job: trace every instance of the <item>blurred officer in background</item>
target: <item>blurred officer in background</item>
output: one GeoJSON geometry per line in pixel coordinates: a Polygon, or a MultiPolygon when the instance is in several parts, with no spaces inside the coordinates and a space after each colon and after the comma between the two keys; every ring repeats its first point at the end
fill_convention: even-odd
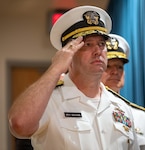
{"type": "Polygon", "coordinates": [[[108,88],[109,86],[108,90],[115,94],[115,95],[120,97],[130,105],[133,113],[135,124],[135,129],[137,134],[138,140],[140,147],[141,150],[145,150],[145,108],[142,107],[128,101],[124,98],[119,95],[121,89],[124,85],[125,78],[125,74],[124,65],[129,62],[128,58],[130,49],[128,42],[122,37],[118,35],[114,34],[109,34],[110,38],[110,41],[107,41],[107,53],[108,63],[106,71],[103,73],[102,80],[102,81],[108,88]]]}

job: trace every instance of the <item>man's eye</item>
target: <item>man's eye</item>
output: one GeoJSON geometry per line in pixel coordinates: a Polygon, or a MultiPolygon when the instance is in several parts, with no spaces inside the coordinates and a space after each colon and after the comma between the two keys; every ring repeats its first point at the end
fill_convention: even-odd
{"type": "Polygon", "coordinates": [[[98,45],[101,47],[105,47],[106,43],[107,42],[101,41],[103,42],[99,42],[98,45]]]}
{"type": "Polygon", "coordinates": [[[119,66],[118,68],[122,70],[124,69],[123,66],[119,66]]]}
{"type": "Polygon", "coordinates": [[[87,42],[84,44],[84,46],[89,47],[90,47],[94,44],[87,42]]]}
{"type": "Polygon", "coordinates": [[[101,41],[97,43],[89,42],[85,42],[84,46],[90,48],[96,47],[97,46],[101,48],[101,49],[105,49],[104,48],[106,44],[106,42],[105,41],[101,41]]]}

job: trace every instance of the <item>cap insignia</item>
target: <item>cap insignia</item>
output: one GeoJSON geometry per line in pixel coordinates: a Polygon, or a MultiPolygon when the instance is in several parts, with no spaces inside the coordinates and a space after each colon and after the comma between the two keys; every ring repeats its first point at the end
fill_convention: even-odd
{"type": "Polygon", "coordinates": [[[97,12],[92,11],[88,11],[83,14],[83,18],[86,20],[87,24],[94,25],[98,25],[99,24],[100,16],[97,12]]]}
{"type": "Polygon", "coordinates": [[[119,41],[115,38],[109,38],[111,39],[107,41],[106,44],[108,50],[112,50],[110,49],[117,50],[118,49],[119,41]]]}

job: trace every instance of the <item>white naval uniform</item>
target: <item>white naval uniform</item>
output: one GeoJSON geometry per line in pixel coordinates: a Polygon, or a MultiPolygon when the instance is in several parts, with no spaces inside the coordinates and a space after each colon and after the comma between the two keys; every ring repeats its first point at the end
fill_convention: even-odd
{"type": "Polygon", "coordinates": [[[141,110],[137,108],[131,107],[134,119],[134,124],[137,135],[137,139],[140,147],[140,150],[145,150],[145,111],[141,110]]]}
{"type": "Polygon", "coordinates": [[[115,96],[111,93],[106,90],[104,85],[102,83],[101,86],[102,92],[99,106],[96,108],[91,102],[90,98],[86,97],[72,82],[67,74],[64,78],[64,85],[56,88],[52,94],[48,104],[42,118],[41,117],[39,128],[34,134],[31,138],[32,144],[35,150],[138,150],[138,144],[136,138],[135,131],[134,133],[133,117],[130,108],[126,103],[115,96]],[[113,114],[117,107],[121,109],[124,113],[130,120],[132,124],[132,127],[128,128],[122,123],[115,121],[113,114]],[[81,113],[82,117],[65,117],[64,112],[73,113],[81,113]]]}
{"type": "Polygon", "coordinates": [[[129,101],[123,97],[122,96],[111,89],[107,87],[106,87],[108,91],[109,91],[115,95],[116,96],[120,98],[124,101],[130,106],[133,116],[134,120],[134,124],[135,130],[137,136],[137,140],[139,145],[140,150],[145,150],[145,108],[129,101]]]}

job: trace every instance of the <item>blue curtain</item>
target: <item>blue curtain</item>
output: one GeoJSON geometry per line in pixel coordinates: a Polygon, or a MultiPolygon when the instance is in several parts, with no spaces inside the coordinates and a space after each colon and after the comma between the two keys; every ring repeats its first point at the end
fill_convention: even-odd
{"type": "Polygon", "coordinates": [[[110,3],[107,11],[111,17],[113,22],[112,26],[112,30],[111,33],[119,34],[127,40],[130,46],[129,63],[125,65],[125,85],[121,91],[121,95],[128,99],[128,100],[145,107],[145,55],[145,0],[110,0],[110,3]]]}

